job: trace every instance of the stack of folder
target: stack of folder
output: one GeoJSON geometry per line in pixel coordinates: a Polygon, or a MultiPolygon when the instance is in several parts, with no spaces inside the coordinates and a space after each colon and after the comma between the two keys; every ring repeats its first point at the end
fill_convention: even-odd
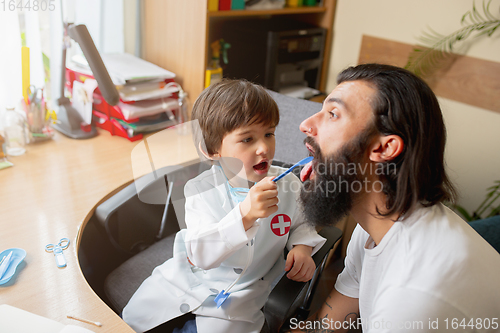
{"type": "MultiPolygon", "coordinates": [[[[179,86],[175,81],[175,74],[153,64],[129,54],[103,54],[102,58],[113,82],[117,87],[120,97],[120,102],[114,106],[109,105],[102,96],[98,87],[93,93],[93,120],[97,126],[106,130],[112,134],[124,137],[131,141],[141,140],[144,133],[156,131],[178,124],[179,102],[179,86]]],[[[87,62],[83,56],[75,56],[67,66],[66,75],[66,87],[71,93],[74,81],[82,82],[93,77],[87,62]]]]}

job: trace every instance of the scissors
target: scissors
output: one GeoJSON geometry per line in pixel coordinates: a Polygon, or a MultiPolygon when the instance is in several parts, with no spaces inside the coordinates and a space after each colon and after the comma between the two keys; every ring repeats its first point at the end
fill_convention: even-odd
{"type": "Polygon", "coordinates": [[[30,85],[27,89],[28,101],[29,99],[29,104],[35,103],[39,103],[42,101],[43,97],[43,88],[37,88],[33,85],[30,85]]]}
{"type": "Polygon", "coordinates": [[[66,260],[63,253],[63,250],[67,249],[69,245],[70,241],[68,238],[62,238],[59,242],[58,244],[49,244],[45,246],[45,251],[48,252],[53,252],[55,256],[56,264],[57,266],[61,268],[66,266],[66,260]]]}

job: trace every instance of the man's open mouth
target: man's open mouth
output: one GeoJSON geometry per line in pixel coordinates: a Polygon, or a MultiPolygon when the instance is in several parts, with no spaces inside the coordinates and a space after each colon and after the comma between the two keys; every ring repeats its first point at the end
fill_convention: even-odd
{"type": "MultiPolygon", "coordinates": [[[[314,173],[313,162],[314,164],[314,158],[313,160],[305,165],[301,171],[300,176],[301,181],[304,182],[312,177],[314,173]]],[[[315,151],[314,150],[310,144],[306,143],[305,145],[306,147],[309,151],[311,156],[313,156],[315,155],[315,151]]]]}

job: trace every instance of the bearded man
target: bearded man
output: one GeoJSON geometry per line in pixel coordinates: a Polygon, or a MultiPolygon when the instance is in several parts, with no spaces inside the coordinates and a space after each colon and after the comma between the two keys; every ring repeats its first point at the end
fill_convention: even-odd
{"type": "Polygon", "coordinates": [[[498,331],[500,311],[500,255],[465,222],[442,203],[453,202],[457,194],[446,173],[444,159],[446,132],[440,107],[436,96],[424,81],[404,69],[385,65],[367,64],[345,69],[338,77],[338,85],[324,101],[322,110],[304,121],[299,128],[308,135],[304,143],[314,157],[313,161],[302,170],[301,177],[305,184],[300,196],[305,216],[310,222],[319,226],[333,225],[349,213],[357,223],[348,246],[344,270],[338,277],[334,288],[321,309],[312,319],[321,326],[292,324],[291,329],[302,328],[306,331],[344,331],[362,326],[363,332],[427,332],[431,331],[474,332],[498,331]]]}

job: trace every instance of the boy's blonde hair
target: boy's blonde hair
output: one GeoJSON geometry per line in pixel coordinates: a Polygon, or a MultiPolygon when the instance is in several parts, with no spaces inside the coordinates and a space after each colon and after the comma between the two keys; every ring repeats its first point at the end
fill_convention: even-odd
{"type": "Polygon", "coordinates": [[[256,123],[266,126],[274,127],[278,125],[279,121],[279,110],[277,104],[262,86],[250,82],[242,79],[238,80],[224,79],[219,82],[212,85],[205,89],[196,100],[193,107],[191,116],[192,120],[198,120],[207,152],[210,156],[216,153],[220,148],[225,135],[242,126],[247,126],[256,123]]]}

